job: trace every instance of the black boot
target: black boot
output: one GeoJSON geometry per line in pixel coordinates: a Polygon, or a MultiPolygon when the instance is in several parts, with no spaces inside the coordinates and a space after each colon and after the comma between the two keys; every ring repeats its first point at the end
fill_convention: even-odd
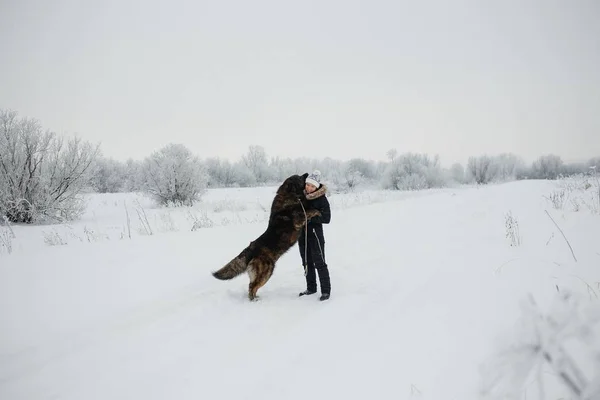
{"type": "Polygon", "coordinates": [[[304,291],[300,293],[299,292],[299,297],[306,295],[311,295],[316,293],[316,289],[315,291],[308,290],[306,290],[304,291]]]}
{"type": "Polygon", "coordinates": [[[320,298],[319,300],[321,301],[328,300],[330,297],[330,293],[323,293],[320,298]]]}

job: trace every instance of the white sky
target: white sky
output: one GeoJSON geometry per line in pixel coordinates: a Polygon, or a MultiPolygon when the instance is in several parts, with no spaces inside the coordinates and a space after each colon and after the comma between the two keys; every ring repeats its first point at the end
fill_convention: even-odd
{"type": "Polygon", "coordinates": [[[485,153],[515,152],[528,161],[544,153],[556,153],[568,161],[600,155],[600,2],[595,0],[503,1],[262,1],[73,1],[0,0],[0,107],[18,111],[20,115],[38,118],[44,127],[66,135],[75,133],[93,142],[101,141],[104,154],[118,159],[141,158],[171,141],[184,144],[201,157],[218,156],[237,160],[251,144],[263,145],[269,155],[385,159],[386,150],[438,153],[445,164],[485,153]]]}

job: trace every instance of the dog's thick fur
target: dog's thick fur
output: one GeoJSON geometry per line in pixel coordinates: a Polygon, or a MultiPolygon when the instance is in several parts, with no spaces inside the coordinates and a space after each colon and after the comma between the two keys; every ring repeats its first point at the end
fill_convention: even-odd
{"type": "Polygon", "coordinates": [[[271,205],[270,216],[267,228],[263,234],[253,241],[238,255],[223,267],[212,274],[216,279],[229,280],[247,271],[250,281],[249,285],[248,296],[251,301],[256,300],[258,289],[265,285],[272,275],[277,261],[285,253],[297,242],[301,231],[307,219],[320,215],[319,211],[312,209],[308,209],[308,203],[304,193],[305,181],[309,174],[293,175],[287,178],[278,189],[271,205]]]}

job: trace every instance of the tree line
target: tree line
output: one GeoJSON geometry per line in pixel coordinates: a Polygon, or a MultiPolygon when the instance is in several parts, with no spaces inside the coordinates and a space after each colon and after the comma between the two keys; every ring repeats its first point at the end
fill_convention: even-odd
{"type": "Polygon", "coordinates": [[[483,184],[523,179],[552,179],[600,168],[600,156],[579,164],[565,164],[558,155],[550,154],[541,156],[531,164],[526,164],[520,156],[509,154],[470,156],[465,166],[457,162],[448,168],[442,167],[438,156],[408,152],[400,154],[394,149],[387,151],[387,161],[377,161],[355,158],[345,161],[331,159],[293,158],[269,157],[262,146],[254,145],[238,160],[232,161],[220,157],[199,158],[182,144],[169,144],[140,160],[119,161],[102,155],[100,147],[75,137],[61,137],[48,130],[44,130],[38,120],[19,116],[15,111],[0,109],[0,216],[11,222],[31,223],[38,221],[67,221],[76,219],[86,210],[82,195],[87,192],[109,193],[122,192],[144,192],[163,205],[189,205],[198,200],[208,188],[234,187],[248,187],[279,184],[290,175],[319,169],[333,191],[348,191],[363,187],[397,190],[419,190],[459,184],[483,184]]]}

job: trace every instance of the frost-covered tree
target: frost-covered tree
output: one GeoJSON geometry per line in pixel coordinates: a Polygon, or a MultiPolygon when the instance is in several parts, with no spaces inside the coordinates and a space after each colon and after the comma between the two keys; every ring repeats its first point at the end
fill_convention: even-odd
{"type": "Polygon", "coordinates": [[[137,160],[129,159],[124,163],[124,191],[131,192],[136,192],[141,190],[142,186],[142,181],[143,177],[141,172],[142,170],[142,162],[137,160]]]}
{"type": "Polygon", "coordinates": [[[277,182],[281,182],[291,175],[299,173],[301,169],[299,170],[296,165],[293,159],[289,158],[284,158],[276,157],[271,159],[270,165],[271,173],[273,177],[277,182]]]}
{"type": "Polygon", "coordinates": [[[180,144],[170,144],[155,152],[144,160],[141,171],[142,177],[142,190],[151,196],[161,205],[192,205],[206,191],[208,176],[204,167],[198,158],[191,153],[186,147],[180,144]]]}
{"type": "Polygon", "coordinates": [[[252,171],[248,168],[244,162],[236,162],[233,166],[234,170],[236,186],[243,187],[252,187],[257,185],[256,177],[252,171]]]}
{"type": "Polygon", "coordinates": [[[494,165],[493,169],[494,169],[495,174],[494,178],[500,181],[510,181],[515,180],[517,175],[525,168],[525,163],[522,158],[511,153],[504,153],[493,157],[492,162],[494,165]]]}
{"type": "Polygon", "coordinates": [[[354,170],[351,168],[346,168],[343,173],[341,183],[344,188],[352,191],[353,190],[357,189],[359,185],[363,183],[365,180],[364,176],[362,175],[360,171],[354,170]]]}
{"type": "Polygon", "coordinates": [[[377,183],[381,184],[384,175],[388,167],[389,163],[384,161],[377,161],[374,165],[375,176],[374,179],[377,183]]]}
{"type": "Polygon", "coordinates": [[[425,173],[427,186],[429,188],[440,187],[444,187],[446,184],[446,180],[440,162],[439,155],[436,154],[433,158],[430,158],[426,155],[424,158],[425,173]]]}
{"type": "Polygon", "coordinates": [[[329,177],[332,181],[334,190],[349,191],[355,190],[360,186],[373,182],[376,178],[376,172],[374,163],[360,158],[354,158],[345,162],[341,162],[328,159],[327,162],[317,163],[317,165],[324,165],[320,169],[324,175],[329,177]]]}
{"type": "Polygon", "coordinates": [[[494,180],[497,171],[493,162],[493,158],[487,155],[483,155],[478,157],[469,157],[467,165],[467,173],[469,181],[473,181],[478,184],[486,184],[494,180]]]}
{"type": "Polygon", "coordinates": [[[560,156],[552,154],[544,155],[538,158],[532,165],[531,172],[533,178],[538,179],[549,179],[553,180],[557,178],[563,171],[563,162],[560,156]]]}
{"type": "Polygon", "coordinates": [[[589,166],[582,162],[580,163],[572,163],[564,164],[562,165],[560,174],[567,176],[570,176],[580,174],[585,174],[589,172],[589,166]]]}
{"type": "Polygon", "coordinates": [[[264,184],[274,179],[269,165],[266,150],[261,146],[253,145],[249,147],[247,154],[242,157],[242,161],[254,176],[255,180],[258,184],[264,184]]]}
{"type": "Polygon", "coordinates": [[[376,177],[376,170],[375,165],[372,161],[361,158],[352,158],[346,163],[346,167],[348,171],[358,172],[363,179],[367,181],[373,181],[376,177]]]}
{"type": "Polygon", "coordinates": [[[327,180],[336,185],[341,182],[344,169],[344,164],[342,161],[333,159],[329,157],[327,157],[322,160],[304,160],[302,164],[302,169],[299,170],[305,172],[310,172],[314,169],[318,169],[321,171],[323,178],[327,178],[327,180]]]}
{"type": "Polygon", "coordinates": [[[126,168],[125,164],[111,158],[98,157],[98,158],[94,164],[93,173],[91,179],[91,185],[96,192],[101,193],[114,193],[124,191],[126,180],[126,168]]]}
{"type": "Polygon", "coordinates": [[[397,150],[394,147],[386,152],[386,156],[392,164],[395,160],[398,154],[397,150]]]}
{"type": "Polygon", "coordinates": [[[208,184],[209,187],[228,187],[239,186],[242,179],[242,177],[238,167],[227,159],[213,158],[209,158],[205,162],[207,172],[209,177],[208,184]]]}
{"type": "Polygon", "coordinates": [[[304,159],[278,158],[280,157],[272,158],[269,163],[263,149],[258,147],[252,147],[248,154],[244,155],[239,161],[233,162],[225,159],[215,158],[210,158],[204,161],[209,177],[209,187],[246,187],[265,184],[277,184],[292,174],[305,172],[309,170],[312,162],[304,159]]]}
{"type": "Polygon", "coordinates": [[[396,190],[418,190],[444,186],[445,182],[444,175],[439,162],[439,158],[436,154],[432,160],[427,154],[409,153],[405,153],[398,156],[394,157],[387,167],[382,178],[382,184],[384,188],[396,190]]]}
{"type": "Polygon", "coordinates": [[[458,163],[454,163],[450,168],[449,173],[449,178],[455,182],[460,184],[465,183],[465,170],[462,164],[458,163]]]}
{"type": "Polygon", "coordinates": [[[12,222],[20,222],[29,223],[47,220],[56,220],[60,221],[73,220],[79,217],[86,208],[81,195],[90,182],[91,167],[98,153],[99,148],[76,137],[70,138],[57,137],[53,132],[43,130],[38,120],[29,118],[19,118],[15,111],[0,110],[0,214],[5,216],[12,222]]]}
{"type": "MultiPolygon", "coordinates": [[[[316,165],[321,165],[320,169],[322,173],[323,171],[327,170],[327,157],[322,163],[318,160],[316,160],[305,157],[294,159],[295,170],[302,173],[306,172],[310,172],[314,169],[316,165]]],[[[339,161],[337,164],[340,165],[339,161]]]]}

